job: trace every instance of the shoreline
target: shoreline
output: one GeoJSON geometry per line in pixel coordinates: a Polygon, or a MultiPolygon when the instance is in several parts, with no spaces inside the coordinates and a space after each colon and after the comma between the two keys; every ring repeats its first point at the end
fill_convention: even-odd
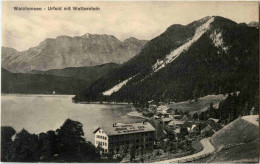
{"type": "Polygon", "coordinates": [[[99,102],[73,102],[76,104],[98,104],[103,105],[101,104],[115,105],[132,105],[133,103],[118,102],[105,102],[105,101],[101,103],[99,102]]]}
{"type": "Polygon", "coordinates": [[[63,96],[64,98],[64,96],[68,97],[72,97],[75,95],[63,94],[30,94],[16,93],[1,93],[1,96],[25,96],[29,97],[32,96],[45,97],[49,97],[54,96],[59,97],[63,96]]]}
{"type": "Polygon", "coordinates": [[[144,116],[140,113],[136,111],[132,111],[132,112],[127,113],[127,116],[134,117],[142,118],[143,119],[147,119],[148,121],[149,118],[144,116]]]}

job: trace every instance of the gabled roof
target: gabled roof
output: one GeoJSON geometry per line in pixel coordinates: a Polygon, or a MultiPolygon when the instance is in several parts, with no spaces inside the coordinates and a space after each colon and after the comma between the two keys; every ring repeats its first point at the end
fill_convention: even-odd
{"type": "Polygon", "coordinates": [[[211,121],[218,122],[219,120],[220,119],[211,118],[207,119],[209,120],[213,120],[211,121]]]}
{"type": "Polygon", "coordinates": [[[189,120],[185,121],[184,125],[182,126],[187,127],[192,127],[192,125],[197,124],[193,121],[187,121],[189,120]]]}
{"type": "Polygon", "coordinates": [[[217,131],[223,127],[218,123],[213,121],[210,121],[209,124],[215,131],[217,131]]]}
{"type": "Polygon", "coordinates": [[[160,119],[164,122],[169,122],[173,119],[169,118],[162,118],[160,119]]]}
{"type": "Polygon", "coordinates": [[[93,133],[95,133],[102,128],[98,127],[93,133]]]}
{"type": "Polygon", "coordinates": [[[201,133],[203,133],[207,131],[213,130],[213,128],[209,125],[207,126],[201,130],[201,133]]]}
{"type": "Polygon", "coordinates": [[[186,122],[185,121],[177,120],[173,120],[176,126],[177,125],[182,125],[186,122]]]}
{"type": "Polygon", "coordinates": [[[106,135],[110,136],[113,135],[120,135],[134,133],[140,133],[144,132],[155,131],[155,129],[150,123],[146,122],[145,123],[141,123],[127,124],[113,124],[110,126],[105,127],[101,127],[97,128],[94,132],[95,133],[100,129],[102,129],[106,135]]]}

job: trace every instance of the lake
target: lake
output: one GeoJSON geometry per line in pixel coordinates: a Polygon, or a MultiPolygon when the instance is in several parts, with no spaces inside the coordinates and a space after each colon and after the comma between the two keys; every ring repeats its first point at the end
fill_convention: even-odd
{"type": "Polygon", "coordinates": [[[77,121],[82,122],[85,136],[88,141],[94,142],[94,136],[93,131],[100,126],[109,125],[118,122],[126,123],[137,122],[143,121],[145,119],[134,117],[128,116],[127,114],[132,111],[131,105],[119,105],[97,104],[76,104],[72,102],[72,95],[29,95],[7,94],[2,94],[1,100],[1,126],[11,126],[18,132],[23,128],[32,133],[38,134],[42,132],[46,132],[49,130],[55,130],[61,126],[67,118],[77,121]]]}

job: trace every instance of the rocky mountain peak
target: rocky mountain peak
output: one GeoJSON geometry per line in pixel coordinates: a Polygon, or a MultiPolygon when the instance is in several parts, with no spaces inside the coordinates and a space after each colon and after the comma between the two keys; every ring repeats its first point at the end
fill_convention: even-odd
{"type": "Polygon", "coordinates": [[[28,72],[34,69],[43,71],[53,69],[60,69],[68,67],[76,67],[93,66],[107,63],[112,62],[120,64],[128,60],[137,54],[141,49],[144,45],[144,42],[137,39],[130,39],[131,44],[126,44],[118,39],[113,35],[101,34],[93,34],[87,33],[83,35],[71,37],[71,36],[62,35],[55,38],[48,38],[41,42],[38,46],[34,47],[22,52],[12,51],[8,49],[2,49],[2,53],[5,58],[2,57],[2,64],[3,68],[13,72],[28,72]]]}
{"type": "Polygon", "coordinates": [[[125,44],[133,44],[137,45],[142,44],[143,45],[148,41],[146,40],[139,40],[133,37],[131,37],[126,39],[122,42],[125,44]]]}

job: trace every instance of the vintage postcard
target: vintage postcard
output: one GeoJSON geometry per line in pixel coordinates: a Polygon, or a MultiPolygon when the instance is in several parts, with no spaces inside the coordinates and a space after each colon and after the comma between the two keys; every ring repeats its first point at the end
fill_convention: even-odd
{"type": "Polygon", "coordinates": [[[1,162],[108,163],[259,163],[259,3],[255,1],[137,1],[2,1],[1,8],[2,19],[1,24],[1,162]]]}

